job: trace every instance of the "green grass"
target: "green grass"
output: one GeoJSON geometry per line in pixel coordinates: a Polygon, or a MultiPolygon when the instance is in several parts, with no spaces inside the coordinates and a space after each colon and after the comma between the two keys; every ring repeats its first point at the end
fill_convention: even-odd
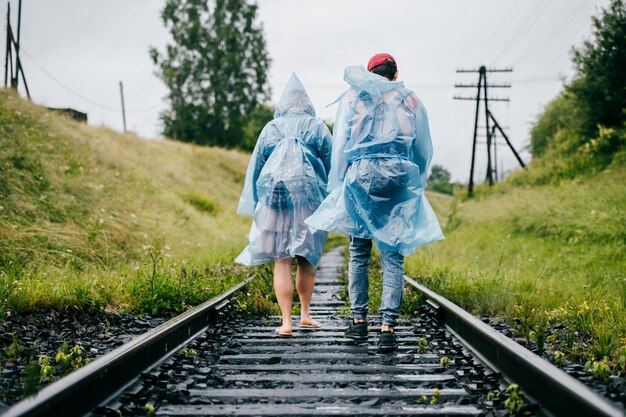
{"type": "Polygon", "coordinates": [[[188,193],[183,196],[183,200],[193,206],[198,210],[205,213],[209,214],[213,214],[219,210],[219,204],[214,200],[204,195],[195,193],[188,193]]]}
{"type": "Polygon", "coordinates": [[[407,260],[408,274],[419,278],[427,286],[449,298],[472,313],[499,316],[515,323],[519,334],[531,338],[544,337],[550,324],[563,323],[579,333],[579,337],[568,344],[567,357],[575,361],[600,360],[606,355],[616,365],[619,360],[618,353],[626,344],[626,213],[624,209],[626,198],[626,166],[614,164],[602,172],[546,185],[512,186],[510,181],[499,185],[492,190],[480,189],[475,199],[468,199],[458,194],[447,208],[445,228],[446,239],[423,248],[407,260]]]}
{"type": "Polygon", "coordinates": [[[0,317],[35,307],[70,308],[103,308],[160,314],[175,314],[190,305],[198,303],[240,280],[253,270],[233,265],[232,261],[245,245],[251,221],[235,212],[249,155],[242,152],[196,146],[170,141],[145,140],[130,134],[119,134],[108,129],[90,127],[32,104],[5,90],[0,90],[0,251],[0,317]]]}
{"type": "MultiPolygon", "coordinates": [[[[25,101],[3,89],[0,96],[0,319],[34,307],[107,309],[156,314],[175,314],[216,294],[253,272],[261,278],[238,302],[246,310],[257,314],[276,313],[269,266],[251,269],[233,265],[233,259],[245,245],[251,220],[235,213],[249,155],[235,151],[201,147],[169,141],[153,141],[77,123],[25,101]]],[[[546,176],[554,166],[567,166],[570,173],[572,162],[537,160],[527,170],[490,190],[479,187],[475,199],[432,193],[428,196],[444,228],[447,239],[421,249],[406,261],[407,272],[475,314],[497,315],[514,323],[519,334],[538,341],[551,337],[546,330],[551,323],[564,323],[579,334],[567,334],[557,357],[569,360],[606,360],[615,371],[626,362],[626,279],[625,243],[626,159],[618,154],[608,168],[581,175],[546,176]]],[[[371,292],[373,313],[379,304],[380,284],[378,261],[374,261],[371,292]]],[[[402,313],[412,314],[419,300],[407,296],[402,313]]],[[[328,247],[347,243],[345,237],[330,235],[328,247]]]]}

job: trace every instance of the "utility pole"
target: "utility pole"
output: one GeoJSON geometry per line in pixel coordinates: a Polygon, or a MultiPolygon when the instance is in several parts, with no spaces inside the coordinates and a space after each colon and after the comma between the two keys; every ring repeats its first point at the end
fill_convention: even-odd
{"type": "Polygon", "coordinates": [[[122,81],[119,82],[120,90],[121,100],[122,112],[123,124],[124,134],[127,131],[126,126],[125,105],[124,100],[123,85],[122,81]]]}
{"type": "MultiPolygon", "coordinates": [[[[472,154],[469,183],[468,188],[468,194],[472,196],[474,185],[474,176],[479,117],[481,101],[483,102],[485,119],[485,133],[487,149],[487,164],[486,181],[488,181],[490,186],[494,184],[494,175],[497,182],[497,159],[492,160],[492,145],[495,149],[495,130],[497,129],[504,138],[523,168],[523,163],[507,137],[491,112],[489,106],[489,102],[508,102],[510,98],[500,98],[496,97],[490,98],[488,95],[488,88],[510,88],[512,84],[488,84],[487,79],[487,73],[506,72],[512,72],[511,68],[503,69],[488,69],[482,65],[478,70],[474,69],[468,70],[457,70],[456,73],[479,73],[479,79],[477,84],[455,84],[455,88],[476,88],[476,96],[472,97],[453,96],[455,100],[466,100],[475,101],[476,107],[474,122],[474,129],[472,147],[472,154]]],[[[494,149],[494,157],[497,155],[494,149]]]]}
{"type": "Polygon", "coordinates": [[[10,80],[10,88],[17,90],[18,88],[20,74],[22,78],[28,99],[31,99],[29,90],[24,71],[21,62],[19,53],[20,47],[21,17],[21,9],[22,2],[19,0],[18,7],[17,38],[14,36],[10,19],[10,3],[7,3],[7,36],[5,62],[5,87],[9,86],[8,83],[10,80]],[[13,62],[13,51],[15,51],[15,68],[13,62]]]}
{"type": "Polygon", "coordinates": [[[496,130],[495,125],[491,127],[491,138],[493,145],[493,157],[494,165],[493,163],[494,171],[494,176],[495,182],[498,182],[497,153],[497,148],[498,144],[497,143],[496,130]]]}
{"type": "Polygon", "coordinates": [[[7,3],[7,21],[6,25],[7,29],[6,39],[5,56],[5,68],[4,85],[5,89],[8,85],[9,65],[9,61],[11,64],[11,78],[13,72],[12,63],[12,59],[8,60],[11,54],[11,39],[10,16],[10,3],[7,3]]]}
{"type": "Polygon", "coordinates": [[[15,88],[17,89],[18,87],[21,64],[19,54],[20,42],[21,22],[21,18],[22,2],[23,1],[19,0],[18,5],[18,11],[17,34],[17,41],[15,45],[16,55],[16,71],[15,88]]]}

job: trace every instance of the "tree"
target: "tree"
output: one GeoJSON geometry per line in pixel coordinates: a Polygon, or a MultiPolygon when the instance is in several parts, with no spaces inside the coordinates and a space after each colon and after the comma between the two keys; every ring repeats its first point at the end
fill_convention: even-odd
{"type": "Polygon", "coordinates": [[[567,89],[558,96],[547,104],[543,112],[539,115],[532,128],[530,134],[530,149],[534,159],[544,155],[551,149],[559,148],[559,152],[568,153],[576,152],[580,146],[583,135],[583,121],[586,117],[586,113],[581,110],[577,97],[567,89]]]}
{"type": "Polygon", "coordinates": [[[573,48],[573,61],[577,72],[577,76],[570,86],[570,90],[575,94],[587,114],[585,126],[585,134],[588,139],[592,138],[597,134],[599,125],[610,128],[618,128],[623,127],[626,120],[626,9],[624,0],[613,0],[608,8],[603,10],[601,16],[592,18],[593,26],[593,40],[584,42],[581,48],[573,48]]]}
{"type": "Polygon", "coordinates": [[[428,178],[427,188],[432,191],[448,194],[453,194],[455,184],[450,183],[451,175],[449,171],[441,165],[435,164],[431,168],[431,172],[428,178]]]}
{"type": "Polygon", "coordinates": [[[178,140],[200,144],[232,147],[240,145],[243,140],[243,130],[247,118],[260,104],[268,99],[270,92],[267,82],[267,72],[270,62],[261,26],[255,22],[257,5],[245,0],[167,0],[161,16],[172,37],[172,43],[168,44],[163,54],[151,47],[150,55],[158,69],[158,73],[169,90],[168,99],[170,108],[161,114],[165,136],[178,140]]]}
{"type": "Polygon", "coordinates": [[[442,181],[445,182],[449,182],[451,178],[450,172],[444,167],[442,165],[434,164],[431,168],[431,172],[428,178],[428,182],[438,182],[442,181]]]}
{"type": "Polygon", "coordinates": [[[263,104],[261,104],[252,111],[246,119],[246,123],[243,129],[243,139],[239,146],[240,148],[248,151],[253,150],[260,134],[265,125],[274,118],[274,108],[263,104]]]}

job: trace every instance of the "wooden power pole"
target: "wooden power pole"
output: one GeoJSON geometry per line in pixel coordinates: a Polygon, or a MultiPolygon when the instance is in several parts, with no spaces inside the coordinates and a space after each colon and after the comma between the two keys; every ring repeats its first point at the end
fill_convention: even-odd
{"type": "Polygon", "coordinates": [[[5,63],[5,69],[4,86],[18,90],[19,78],[21,76],[23,81],[25,90],[28,98],[30,100],[30,93],[22,65],[19,52],[20,48],[21,18],[22,2],[19,0],[18,7],[17,39],[13,33],[11,22],[10,3],[7,3],[7,24],[5,63]]]}
{"type": "Polygon", "coordinates": [[[122,110],[123,126],[123,130],[125,134],[127,130],[126,125],[125,106],[124,98],[123,85],[122,81],[119,82],[120,89],[121,101],[122,110]]]}
{"type": "Polygon", "coordinates": [[[488,88],[510,88],[512,84],[488,84],[487,79],[487,73],[504,72],[512,72],[512,69],[488,69],[483,65],[477,70],[457,70],[457,73],[479,73],[479,79],[477,84],[455,84],[455,88],[476,88],[476,97],[467,97],[455,96],[454,100],[468,100],[475,101],[476,105],[474,125],[471,162],[469,183],[468,188],[468,194],[472,196],[474,187],[474,176],[477,140],[479,125],[480,103],[483,102],[485,122],[485,133],[487,149],[487,166],[486,179],[491,187],[497,178],[497,160],[494,160],[497,154],[495,150],[496,145],[495,138],[495,130],[497,129],[508,144],[521,166],[525,168],[525,165],[514,148],[509,139],[490,111],[489,102],[508,102],[510,98],[490,98],[488,95],[488,88]],[[492,156],[492,147],[495,149],[492,156]]]}

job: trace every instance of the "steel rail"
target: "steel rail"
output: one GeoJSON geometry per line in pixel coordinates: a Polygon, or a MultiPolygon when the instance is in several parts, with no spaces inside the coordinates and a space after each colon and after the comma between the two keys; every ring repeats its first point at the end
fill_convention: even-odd
{"type": "Polygon", "coordinates": [[[229,298],[244,287],[253,279],[250,277],[221,294],[168,321],[125,344],[43,389],[33,396],[25,398],[0,414],[3,417],[28,417],[51,416],[75,417],[82,416],[129,384],[145,370],[162,361],[164,357],[174,353],[183,345],[208,328],[216,312],[228,303],[229,298]]]}
{"type": "Polygon", "coordinates": [[[487,361],[489,365],[500,371],[511,380],[518,384],[552,414],[559,417],[624,417],[624,413],[608,400],[545,360],[534,354],[443,297],[420,284],[406,275],[404,280],[423,295],[438,309],[438,313],[448,329],[457,335],[487,361]]]}

